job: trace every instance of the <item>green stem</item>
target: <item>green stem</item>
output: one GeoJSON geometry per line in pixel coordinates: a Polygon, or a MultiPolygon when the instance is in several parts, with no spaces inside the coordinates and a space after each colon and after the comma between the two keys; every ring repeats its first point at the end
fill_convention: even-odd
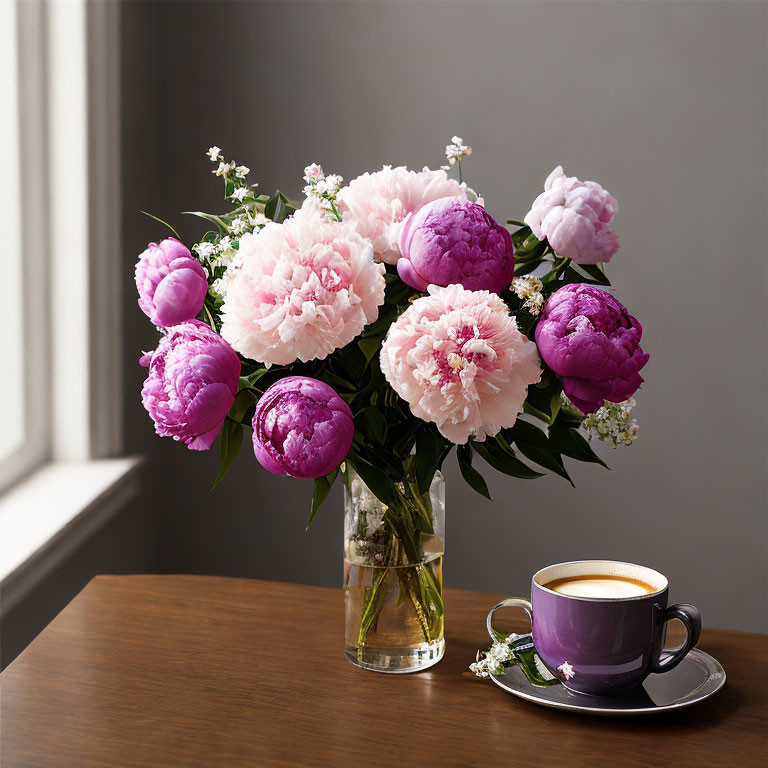
{"type": "Polygon", "coordinates": [[[386,595],[386,578],[390,568],[384,568],[376,577],[373,582],[371,587],[366,590],[366,594],[364,600],[357,645],[358,660],[362,662],[363,648],[367,637],[380,612],[383,603],[383,599],[386,595]]]}
{"type": "MultiPolygon", "coordinates": [[[[387,508],[383,518],[392,535],[396,549],[389,561],[395,568],[402,590],[412,604],[416,618],[427,643],[431,642],[440,635],[443,623],[444,609],[440,585],[429,567],[425,566],[421,540],[421,532],[433,533],[432,511],[428,495],[419,493],[415,478],[408,475],[400,488],[395,484],[398,503],[387,508]]],[[[361,659],[366,639],[383,607],[387,587],[385,579],[391,568],[385,567],[365,593],[358,636],[358,655],[361,659]]]]}

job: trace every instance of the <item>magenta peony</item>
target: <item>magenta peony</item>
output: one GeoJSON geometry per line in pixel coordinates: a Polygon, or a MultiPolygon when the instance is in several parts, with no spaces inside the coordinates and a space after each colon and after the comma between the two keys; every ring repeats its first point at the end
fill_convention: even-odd
{"type": "Polygon", "coordinates": [[[191,321],[168,328],[154,352],[145,354],[140,362],[150,368],[142,390],[142,403],[154,421],[157,434],[184,441],[191,450],[208,450],[216,438],[232,405],[237,389],[240,372],[240,362],[238,356],[226,342],[206,325],[197,321],[191,321]]]}
{"type": "Polygon", "coordinates": [[[206,296],[208,287],[205,273],[201,265],[181,242],[169,237],[158,244],[151,243],[140,256],[135,269],[135,280],[139,296],[139,306],[156,326],[170,326],[193,319],[201,310],[206,296]]]}
{"type": "Polygon", "coordinates": [[[445,287],[429,286],[429,295],[416,300],[392,325],[383,344],[380,356],[381,369],[393,389],[408,402],[415,417],[434,423],[445,437],[455,443],[465,443],[469,437],[481,441],[498,433],[501,428],[513,426],[522,409],[529,385],[540,381],[541,371],[536,346],[520,332],[506,305],[496,294],[486,291],[470,291],[458,284],[445,287]]]}
{"type": "Polygon", "coordinates": [[[618,237],[612,228],[611,223],[618,209],[617,201],[596,182],[581,182],[577,177],[566,177],[562,168],[558,165],[545,181],[545,191],[538,196],[524,220],[539,240],[546,240],[559,257],[567,257],[577,263],[589,265],[601,262],[608,262],[619,248],[618,237]]]}
{"type": "Polygon", "coordinates": [[[291,376],[280,380],[268,388],[258,402],[253,420],[253,443],[255,456],[265,469],[275,474],[284,474],[299,478],[317,478],[327,474],[337,467],[347,454],[352,443],[354,428],[353,418],[349,407],[330,386],[316,379],[300,376],[291,376]]]}
{"type": "Polygon", "coordinates": [[[323,359],[333,351],[351,342],[378,314],[378,308],[384,301],[384,267],[374,262],[371,244],[343,224],[323,219],[319,206],[309,205],[282,224],[269,223],[259,233],[247,234],[240,239],[238,255],[228,277],[225,300],[222,309],[222,336],[243,356],[269,364],[288,364],[297,360],[323,359]]]}
{"type": "Polygon", "coordinates": [[[569,284],[559,289],[550,297],[545,305],[535,332],[535,339],[543,360],[560,377],[565,394],[584,413],[593,413],[603,406],[604,401],[618,403],[632,396],[643,381],[639,373],[650,357],[640,347],[642,326],[617,299],[602,289],[586,284],[569,284]]]}
{"type": "Polygon", "coordinates": [[[443,170],[433,171],[425,167],[421,172],[410,171],[404,167],[384,166],[381,171],[361,174],[338,193],[338,206],[345,222],[350,224],[363,237],[373,243],[375,260],[395,265],[400,256],[398,243],[402,223],[408,215],[427,203],[445,197],[454,197],[467,201],[467,186],[449,178],[443,170]]]}
{"type": "Polygon", "coordinates": [[[401,257],[397,263],[398,274],[405,283],[424,292],[430,284],[445,286],[458,283],[470,290],[486,290],[499,293],[509,287],[514,274],[513,244],[509,232],[501,226],[478,204],[455,198],[444,198],[425,205],[405,220],[399,239],[401,257]]]}

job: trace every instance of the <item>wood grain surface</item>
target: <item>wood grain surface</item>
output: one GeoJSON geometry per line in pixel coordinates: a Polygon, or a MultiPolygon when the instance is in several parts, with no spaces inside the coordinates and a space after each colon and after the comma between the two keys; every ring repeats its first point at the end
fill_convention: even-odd
{"type": "MultiPolygon", "coordinates": [[[[519,700],[466,670],[478,647],[488,647],[483,619],[499,596],[447,589],[447,652],[443,661],[427,672],[402,676],[382,675],[355,668],[343,656],[343,597],[340,590],[272,582],[197,576],[100,576],[93,580],[0,677],[0,765],[4,768],[35,768],[39,766],[122,767],[353,766],[401,768],[443,766],[609,766],[740,767],[765,765],[768,730],[768,636],[706,629],[698,645],[722,661],[729,678],[723,691],[703,704],[670,714],[619,720],[551,711],[519,700]]],[[[499,619],[500,627],[527,629],[521,620],[507,617],[499,619]]]]}

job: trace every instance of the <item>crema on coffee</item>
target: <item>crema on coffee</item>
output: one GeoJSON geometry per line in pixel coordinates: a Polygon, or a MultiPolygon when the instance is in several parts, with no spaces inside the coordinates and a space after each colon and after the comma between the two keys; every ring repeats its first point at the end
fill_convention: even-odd
{"type": "Polygon", "coordinates": [[[602,574],[604,575],[582,575],[556,579],[544,584],[546,588],[564,595],[588,598],[623,599],[645,595],[657,591],[654,587],[638,579],[627,577],[602,574]]]}

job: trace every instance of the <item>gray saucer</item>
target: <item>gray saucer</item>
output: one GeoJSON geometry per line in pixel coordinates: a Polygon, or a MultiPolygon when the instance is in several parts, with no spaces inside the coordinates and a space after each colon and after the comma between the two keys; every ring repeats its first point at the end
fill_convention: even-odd
{"type": "Polygon", "coordinates": [[[712,696],[723,687],[726,677],[723,667],[710,655],[694,647],[675,669],[665,673],[650,675],[642,685],[625,693],[607,697],[592,696],[571,692],[560,684],[547,687],[534,686],[526,677],[518,666],[508,667],[502,675],[490,675],[493,682],[513,695],[546,707],[590,714],[614,716],[648,714],[675,710],[695,704],[712,696]]]}

